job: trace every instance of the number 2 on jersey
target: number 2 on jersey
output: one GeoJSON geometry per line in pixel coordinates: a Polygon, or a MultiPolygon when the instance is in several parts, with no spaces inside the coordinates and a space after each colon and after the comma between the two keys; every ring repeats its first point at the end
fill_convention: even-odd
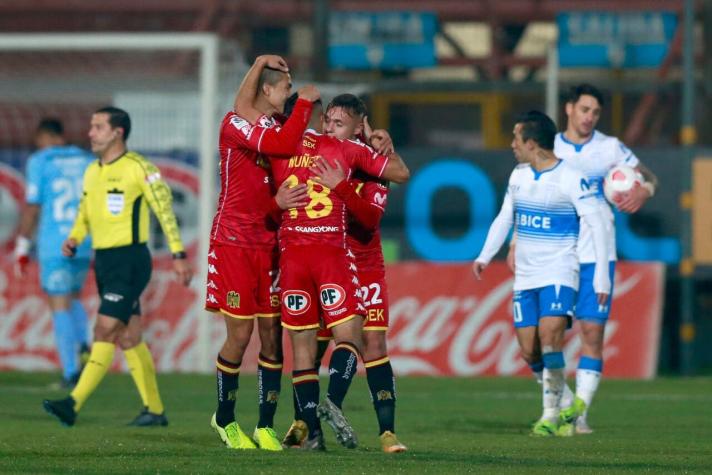
{"type": "MultiPolygon", "coordinates": [[[[332,213],[333,206],[333,202],[328,196],[332,190],[310,179],[307,179],[307,193],[310,200],[308,204],[304,207],[306,213],[309,218],[314,219],[327,216],[332,213]],[[317,191],[314,185],[321,187],[321,191],[317,191]]],[[[299,183],[298,178],[294,175],[290,175],[285,181],[288,183],[290,188],[296,187],[299,183]]],[[[289,210],[290,218],[295,219],[298,215],[298,211],[295,207],[289,210]]]]}

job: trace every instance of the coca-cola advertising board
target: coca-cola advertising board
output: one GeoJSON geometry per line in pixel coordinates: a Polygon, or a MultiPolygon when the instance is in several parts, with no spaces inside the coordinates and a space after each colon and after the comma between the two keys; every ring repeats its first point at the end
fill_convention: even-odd
{"type": "MultiPolygon", "coordinates": [[[[520,356],[512,322],[511,308],[512,276],[503,263],[495,262],[487,268],[485,280],[478,282],[471,276],[469,264],[437,264],[407,262],[388,266],[391,326],[388,335],[389,355],[397,374],[456,376],[498,375],[528,375],[530,370],[520,356]]],[[[656,372],[662,303],[663,265],[622,262],[618,265],[612,315],[607,327],[604,356],[606,376],[632,378],[653,378],[656,372]]],[[[193,371],[206,366],[199,360],[197,328],[199,318],[209,319],[211,327],[209,344],[216,355],[224,337],[222,318],[201,310],[203,295],[198,284],[187,290],[173,280],[169,260],[160,257],[156,263],[153,279],[143,298],[145,337],[151,346],[159,371],[193,371]]],[[[0,315],[0,370],[49,370],[57,367],[58,363],[53,344],[51,315],[39,288],[14,292],[11,261],[5,259],[0,276],[0,315]]],[[[574,371],[581,348],[575,325],[567,334],[564,352],[569,373],[574,371]]],[[[99,303],[91,275],[84,293],[84,301],[90,314],[94,314],[99,303]]],[[[242,365],[245,372],[255,372],[258,344],[253,339],[242,365]]],[[[123,358],[116,358],[115,369],[126,367],[123,358]]],[[[36,279],[36,266],[32,266],[28,279],[36,279]]],[[[290,348],[286,343],[285,354],[290,355],[290,348]]],[[[287,357],[285,372],[291,368],[287,357]]]]}

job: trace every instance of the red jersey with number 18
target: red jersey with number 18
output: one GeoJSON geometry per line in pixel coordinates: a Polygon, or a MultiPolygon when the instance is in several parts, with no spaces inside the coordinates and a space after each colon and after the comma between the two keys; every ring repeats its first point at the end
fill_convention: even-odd
{"type": "Polygon", "coordinates": [[[301,183],[306,183],[309,202],[304,208],[286,210],[283,214],[279,235],[280,249],[284,249],[287,245],[300,245],[323,244],[345,247],[346,213],[345,202],[327,187],[318,183],[311,169],[317,159],[324,158],[333,166],[338,162],[349,178],[356,168],[379,178],[382,174],[389,158],[377,153],[370,147],[360,142],[338,139],[307,130],[294,156],[288,159],[271,158],[273,175],[277,186],[287,180],[293,187],[301,183]]]}

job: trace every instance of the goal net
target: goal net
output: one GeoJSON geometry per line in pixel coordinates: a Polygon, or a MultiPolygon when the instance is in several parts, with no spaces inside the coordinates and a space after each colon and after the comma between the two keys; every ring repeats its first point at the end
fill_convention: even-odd
{"type": "MultiPolygon", "coordinates": [[[[156,164],[173,190],[174,208],[180,224],[183,239],[196,274],[190,288],[181,287],[173,278],[170,255],[157,222],[153,219],[150,245],[154,258],[154,270],[151,282],[142,299],[144,337],[151,347],[159,371],[207,371],[211,366],[214,341],[220,339],[221,325],[219,320],[206,317],[202,305],[208,236],[217,194],[217,129],[221,115],[232,105],[223,101],[238,79],[232,76],[224,94],[219,94],[218,39],[210,34],[14,34],[0,36],[0,147],[0,242],[4,250],[0,278],[0,369],[27,370],[53,370],[57,365],[51,313],[40,288],[37,261],[33,259],[28,276],[19,280],[13,273],[12,251],[24,202],[24,173],[28,156],[34,151],[33,136],[39,120],[48,117],[61,119],[69,143],[88,148],[87,133],[92,112],[101,107],[112,104],[129,112],[133,124],[127,147],[143,154],[156,164]]],[[[91,318],[95,317],[99,299],[91,272],[83,290],[83,301],[91,318]]],[[[117,358],[117,366],[124,366],[123,358],[117,358]]]]}

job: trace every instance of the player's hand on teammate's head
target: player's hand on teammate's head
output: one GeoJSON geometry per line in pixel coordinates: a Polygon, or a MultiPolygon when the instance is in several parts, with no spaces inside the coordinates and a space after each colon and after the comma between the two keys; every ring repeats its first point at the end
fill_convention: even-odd
{"type": "Polygon", "coordinates": [[[179,258],[177,259],[173,259],[173,266],[175,275],[177,280],[183,285],[187,287],[190,283],[193,273],[189,263],[186,258],[179,258]]]}
{"type": "Polygon", "coordinates": [[[263,55],[258,57],[259,60],[263,61],[266,66],[272,69],[282,71],[286,73],[290,71],[286,61],[281,56],[277,55],[263,55]]]}
{"type": "Polygon", "coordinates": [[[395,151],[392,139],[389,133],[383,129],[372,129],[368,121],[368,117],[364,115],[363,126],[364,134],[368,143],[380,154],[387,155],[395,151]]]}
{"type": "Polygon", "coordinates": [[[630,191],[620,194],[621,200],[617,203],[617,207],[620,211],[628,213],[635,213],[641,208],[650,196],[649,192],[643,187],[638,185],[631,189],[630,191]]]}
{"type": "Polygon", "coordinates": [[[473,273],[477,280],[482,280],[482,275],[486,266],[487,265],[483,263],[475,260],[473,263],[472,268],[473,273]]]}
{"type": "Polygon", "coordinates": [[[318,159],[310,169],[311,172],[314,173],[319,183],[331,189],[333,189],[341,182],[346,179],[346,173],[337,161],[333,167],[324,157],[318,159]]]}
{"type": "Polygon", "coordinates": [[[301,87],[297,92],[298,97],[309,101],[314,102],[320,99],[320,92],[316,86],[312,84],[310,84],[301,87]]]}
{"type": "Polygon", "coordinates": [[[275,200],[280,209],[285,210],[295,208],[300,208],[305,207],[308,201],[307,184],[301,183],[291,188],[289,181],[284,181],[280,186],[275,196],[275,200]]]}
{"type": "Polygon", "coordinates": [[[63,243],[61,249],[62,254],[67,257],[73,257],[76,253],[77,244],[76,240],[72,238],[67,238],[63,243]]]}

